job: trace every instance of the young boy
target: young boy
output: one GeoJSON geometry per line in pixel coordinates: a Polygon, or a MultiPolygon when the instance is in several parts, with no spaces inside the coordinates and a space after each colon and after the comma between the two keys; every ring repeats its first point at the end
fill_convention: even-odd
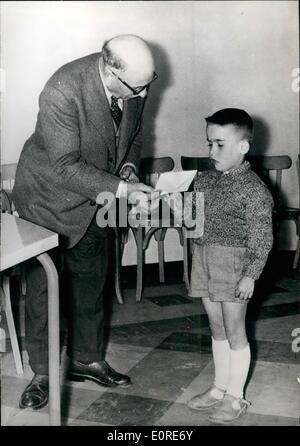
{"type": "Polygon", "coordinates": [[[213,408],[210,421],[223,424],[232,422],[244,414],[250,403],[244,399],[244,388],[250,366],[250,351],[245,329],[245,319],[247,304],[253,294],[255,282],[259,277],[263,269],[273,242],[272,227],[272,214],[273,200],[268,189],[255,173],[251,170],[250,165],[245,159],[252,138],[253,124],[251,118],[244,110],[231,108],[221,110],[206,118],[207,126],[206,131],[211,160],[214,165],[214,170],[202,172],[195,181],[194,190],[204,192],[204,231],[202,236],[194,240],[194,247],[191,278],[190,297],[201,297],[208,316],[212,337],[212,350],[215,369],[214,384],[204,393],[193,397],[187,404],[191,409],[204,410],[213,408]]]}

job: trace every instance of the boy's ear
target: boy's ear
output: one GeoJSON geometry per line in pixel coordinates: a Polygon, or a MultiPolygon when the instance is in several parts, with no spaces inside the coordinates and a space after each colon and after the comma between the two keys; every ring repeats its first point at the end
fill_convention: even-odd
{"type": "Polygon", "coordinates": [[[240,149],[241,153],[245,155],[249,150],[250,146],[249,142],[246,140],[242,140],[241,142],[240,149]]]}

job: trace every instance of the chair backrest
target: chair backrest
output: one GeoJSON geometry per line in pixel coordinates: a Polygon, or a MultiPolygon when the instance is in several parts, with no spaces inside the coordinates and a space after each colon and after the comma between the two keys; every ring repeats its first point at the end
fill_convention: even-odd
{"type": "Polygon", "coordinates": [[[10,197],[10,196],[5,190],[1,190],[1,213],[7,213],[11,214],[13,213],[12,204],[10,197]]]}
{"type": "Polygon", "coordinates": [[[175,164],[173,158],[171,157],[166,157],[152,158],[148,157],[150,158],[142,158],[141,161],[140,166],[140,170],[141,174],[158,173],[167,172],[173,170],[175,164]]]}
{"type": "Polygon", "coordinates": [[[11,191],[14,185],[15,176],[17,167],[17,163],[14,163],[10,164],[2,164],[1,167],[1,188],[6,190],[11,191]]]}
{"type": "Polygon", "coordinates": [[[157,181],[158,177],[160,173],[172,171],[174,167],[175,163],[172,157],[163,157],[153,158],[150,157],[141,159],[140,166],[140,176],[142,181],[154,187],[157,181]]]}
{"type": "Polygon", "coordinates": [[[247,156],[247,160],[250,162],[252,170],[256,172],[266,184],[269,188],[272,193],[275,202],[275,206],[282,206],[282,193],[281,189],[282,179],[282,171],[290,168],[292,164],[292,160],[288,155],[268,156],[261,156],[247,156]],[[272,179],[272,172],[276,172],[275,179],[272,179]]]}
{"type": "MultiPolygon", "coordinates": [[[[195,157],[181,156],[181,162],[182,170],[196,170],[200,172],[208,170],[212,170],[214,167],[209,157],[195,157]]],[[[193,191],[193,188],[194,180],[190,186],[189,191],[193,191]]]]}
{"type": "MultiPolygon", "coordinates": [[[[297,165],[298,169],[298,180],[299,192],[300,190],[300,153],[298,156],[298,167],[297,165]]],[[[299,196],[299,206],[300,204],[300,194],[299,196]]]]}
{"type": "Polygon", "coordinates": [[[11,198],[11,193],[14,183],[17,165],[17,163],[13,163],[11,164],[5,164],[1,165],[1,212],[13,213],[14,207],[11,198]]]}
{"type": "Polygon", "coordinates": [[[181,165],[183,170],[195,170],[200,171],[211,170],[213,169],[213,165],[209,157],[193,157],[181,156],[181,165]]]}

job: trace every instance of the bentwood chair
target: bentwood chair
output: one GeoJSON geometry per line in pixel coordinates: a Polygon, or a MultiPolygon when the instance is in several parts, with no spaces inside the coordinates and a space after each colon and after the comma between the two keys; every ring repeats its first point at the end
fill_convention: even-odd
{"type": "MultiPolygon", "coordinates": [[[[298,232],[298,240],[294,258],[293,267],[295,270],[297,267],[300,268],[300,264],[299,260],[300,254],[300,235],[298,232]]],[[[298,180],[299,192],[300,190],[300,155],[298,155],[298,180]]],[[[298,225],[300,225],[300,218],[298,215],[298,225]]],[[[300,196],[299,199],[300,201],[300,196]]],[[[299,229],[299,226],[298,227],[299,229]]]]}
{"type": "MultiPolygon", "coordinates": [[[[213,165],[209,157],[195,157],[181,156],[181,164],[182,170],[197,170],[197,172],[201,172],[213,169],[213,165]]],[[[190,262],[190,258],[193,251],[193,238],[187,238],[185,237],[184,241],[185,245],[185,249],[187,252],[187,259],[188,278],[189,276],[190,262]]],[[[194,190],[193,189],[193,182],[190,187],[190,191],[194,190]]]]}
{"type": "MultiPolygon", "coordinates": [[[[12,189],[14,185],[15,178],[17,166],[17,163],[13,163],[9,164],[5,164],[1,165],[1,204],[2,204],[1,208],[2,212],[7,212],[11,214],[16,214],[15,207],[11,197],[12,193],[12,189]]],[[[21,266],[14,267],[14,272],[18,272],[21,276],[21,282],[20,280],[21,288],[21,294],[26,296],[26,288],[25,269],[21,266]]]]}
{"type": "MultiPolygon", "coordinates": [[[[145,252],[149,245],[151,237],[154,235],[158,248],[159,277],[160,282],[165,282],[164,265],[165,258],[164,253],[164,244],[166,233],[168,229],[174,229],[178,232],[180,244],[185,248],[183,232],[183,227],[175,226],[171,213],[168,219],[163,217],[160,206],[160,211],[158,214],[158,219],[154,221],[149,218],[143,221],[142,224],[129,226],[134,236],[137,248],[137,269],[136,292],[136,301],[140,301],[142,297],[143,287],[143,268],[145,260],[145,252]]],[[[170,157],[162,157],[158,158],[145,158],[141,160],[140,169],[140,179],[141,181],[154,187],[161,173],[172,171],[174,167],[174,160],[170,157]]],[[[120,253],[117,257],[122,258],[124,247],[128,240],[128,228],[121,228],[121,235],[119,234],[119,239],[121,244],[120,253]]],[[[122,298],[120,283],[120,274],[116,281],[116,292],[119,303],[122,298]]],[[[187,254],[184,249],[183,257],[184,271],[184,277],[187,287],[187,254]]],[[[120,265],[120,261],[116,263],[120,265]]]]}
{"type": "Polygon", "coordinates": [[[181,156],[181,165],[183,170],[196,170],[200,172],[213,169],[213,165],[210,158],[208,157],[195,157],[181,156]]]}
{"type": "Polygon", "coordinates": [[[298,238],[296,250],[293,263],[293,268],[296,269],[299,261],[300,245],[300,208],[289,207],[285,204],[282,191],[282,177],[283,171],[289,169],[292,164],[291,158],[287,155],[279,155],[277,156],[248,156],[247,158],[251,165],[251,167],[263,180],[269,188],[273,196],[274,202],[274,209],[273,213],[274,229],[275,243],[278,243],[280,231],[282,227],[282,222],[286,220],[290,220],[294,222],[296,227],[296,234],[298,238]]]}

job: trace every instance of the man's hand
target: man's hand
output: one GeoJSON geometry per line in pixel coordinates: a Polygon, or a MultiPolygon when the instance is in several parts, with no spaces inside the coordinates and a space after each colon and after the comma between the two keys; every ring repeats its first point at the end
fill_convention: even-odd
{"type": "Polygon", "coordinates": [[[247,300],[251,298],[253,294],[254,290],[255,281],[251,278],[246,276],[244,276],[239,282],[236,288],[235,295],[241,299],[247,300]]]}
{"type": "Polygon", "coordinates": [[[159,198],[158,200],[159,193],[154,190],[151,186],[146,185],[143,183],[126,183],[127,189],[127,194],[128,202],[136,206],[136,210],[144,213],[148,214],[149,211],[154,211],[159,205],[159,198]],[[148,202],[151,201],[151,203],[148,202]]]}
{"type": "Polygon", "coordinates": [[[120,173],[120,178],[123,180],[133,183],[138,183],[139,181],[139,179],[135,173],[133,166],[128,165],[123,168],[122,169],[120,173]]]}
{"type": "MultiPolygon", "coordinates": [[[[126,184],[127,190],[127,194],[128,200],[131,195],[136,192],[141,192],[145,194],[149,194],[149,198],[155,191],[152,187],[140,182],[134,183],[129,182],[127,183],[126,184]]],[[[130,201],[129,201],[130,203],[132,202],[130,201]]]]}

